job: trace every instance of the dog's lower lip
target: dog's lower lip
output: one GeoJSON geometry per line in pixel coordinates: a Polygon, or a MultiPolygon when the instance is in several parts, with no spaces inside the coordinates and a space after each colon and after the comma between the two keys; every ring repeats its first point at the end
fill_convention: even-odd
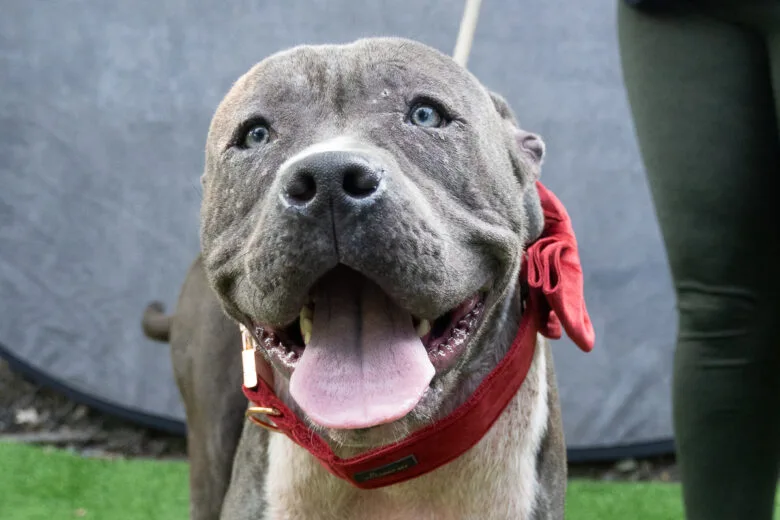
{"type": "Polygon", "coordinates": [[[254,333],[254,338],[257,346],[261,348],[271,357],[283,367],[291,371],[294,367],[301,355],[303,348],[289,341],[285,341],[277,332],[272,329],[253,324],[252,330],[254,333]]]}
{"type": "MultiPolygon", "coordinates": [[[[431,362],[438,373],[444,372],[453,366],[466,347],[481,321],[486,295],[483,291],[471,297],[435,320],[431,320],[428,332],[420,338],[427,351],[431,362]]],[[[288,376],[292,374],[298,361],[306,348],[300,329],[300,317],[285,328],[271,328],[252,321],[252,328],[257,347],[261,348],[288,376]]],[[[411,315],[413,325],[417,328],[421,320],[411,315]]]]}
{"type": "Polygon", "coordinates": [[[423,343],[428,351],[429,357],[437,372],[440,373],[452,367],[463,352],[480,324],[484,309],[484,297],[480,295],[474,295],[446,315],[451,315],[450,322],[439,337],[429,337],[436,331],[435,327],[427,336],[422,338],[423,343]]]}

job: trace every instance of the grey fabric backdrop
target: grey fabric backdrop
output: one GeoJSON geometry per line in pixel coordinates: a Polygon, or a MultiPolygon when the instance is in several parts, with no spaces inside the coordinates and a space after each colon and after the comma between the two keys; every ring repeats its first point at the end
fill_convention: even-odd
{"type": "MultiPolygon", "coordinates": [[[[204,139],[216,103],[240,74],[269,53],[300,43],[346,42],[367,35],[400,35],[421,40],[450,54],[463,8],[463,0],[350,2],[346,0],[312,1],[235,1],[136,0],[132,2],[63,1],[45,3],[3,0],[0,27],[0,343],[13,358],[73,389],[128,411],[146,413],[152,418],[181,421],[183,413],[172,378],[167,347],[144,340],[139,327],[139,315],[149,299],[160,298],[172,307],[187,267],[198,249],[197,223],[204,139]]],[[[542,180],[568,205],[581,246],[588,303],[598,336],[596,351],[584,356],[566,339],[554,344],[569,447],[596,448],[670,440],[669,380],[675,321],[671,285],[632,130],[619,72],[612,0],[558,0],[532,1],[484,0],[469,67],[486,85],[507,96],[526,128],[543,134],[550,150],[542,180]]]]}

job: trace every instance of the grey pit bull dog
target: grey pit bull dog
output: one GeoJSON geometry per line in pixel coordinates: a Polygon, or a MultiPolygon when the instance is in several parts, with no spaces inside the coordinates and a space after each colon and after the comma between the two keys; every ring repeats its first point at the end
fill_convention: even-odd
{"type": "Polygon", "coordinates": [[[414,41],[382,38],[360,40],[349,45],[303,46],[271,56],[240,77],[217,109],[208,134],[201,225],[202,253],[191,267],[173,317],[152,304],[143,319],[148,336],[171,343],[176,379],[186,407],[191,474],[191,514],[193,519],[258,520],[563,519],[566,478],[565,448],[553,366],[547,343],[534,333],[528,374],[493,424],[470,449],[430,472],[392,485],[365,490],[331,474],[311,454],[284,434],[269,432],[243,419],[248,402],[241,389],[240,323],[252,334],[260,375],[289,409],[341,459],[405,439],[461,407],[509,352],[524,310],[524,284],[519,282],[524,249],[543,232],[544,218],[536,185],[545,149],[541,138],[520,129],[506,103],[446,55],[414,41]]]}

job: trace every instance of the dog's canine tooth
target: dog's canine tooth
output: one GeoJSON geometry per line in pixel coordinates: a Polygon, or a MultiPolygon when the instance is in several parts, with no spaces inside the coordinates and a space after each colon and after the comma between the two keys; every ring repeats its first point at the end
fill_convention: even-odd
{"type": "Polygon", "coordinates": [[[305,345],[309,343],[311,337],[313,325],[313,313],[310,307],[304,306],[301,311],[299,318],[300,325],[300,329],[305,345]]]}
{"type": "Polygon", "coordinates": [[[417,326],[416,330],[418,337],[422,338],[423,337],[430,332],[431,328],[430,322],[423,318],[417,326]]]}

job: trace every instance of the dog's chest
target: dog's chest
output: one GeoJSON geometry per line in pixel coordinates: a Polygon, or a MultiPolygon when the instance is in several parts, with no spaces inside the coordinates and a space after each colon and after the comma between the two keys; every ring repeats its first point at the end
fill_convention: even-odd
{"type": "Polygon", "coordinates": [[[265,520],[523,520],[531,517],[539,490],[536,468],[536,460],[548,418],[545,356],[537,354],[526,382],[494,426],[477,445],[453,462],[417,479],[375,490],[360,490],[332,476],[304,450],[285,437],[277,434],[270,439],[268,472],[265,486],[267,505],[265,520]]]}
{"type": "Polygon", "coordinates": [[[266,520],[452,520],[461,520],[470,516],[463,516],[462,503],[462,490],[442,487],[441,479],[424,476],[414,481],[376,490],[360,490],[329,475],[323,468],[285,438],[272,439],[270,462],[266,488],[267,506],[266,520]],[[277,464],[275,454],[284,453],[285,464],[293,461],[295,469],[277,464]]]}
{"type": "Polygon", "coordinates": [[[507,457],[514,460],[495,461],[486,456],[486,447],[476,447],[468,454],[440,469],[411,481],[378,490],[360,490],[330,475],[304,452],[285,438],[279,437],[272,446],[266,492],[268,508],[266,520],[510,520],[523,520],[536,492],[535,474],[526,483],[523,478],[530,473],[522,471],[523,463],[519,454],[507,457]],[[281,468],[275,462],[280,444],[287,444],[285,462],[289,463],[297,455],[307,459],[306,463],[281,468]]]}

